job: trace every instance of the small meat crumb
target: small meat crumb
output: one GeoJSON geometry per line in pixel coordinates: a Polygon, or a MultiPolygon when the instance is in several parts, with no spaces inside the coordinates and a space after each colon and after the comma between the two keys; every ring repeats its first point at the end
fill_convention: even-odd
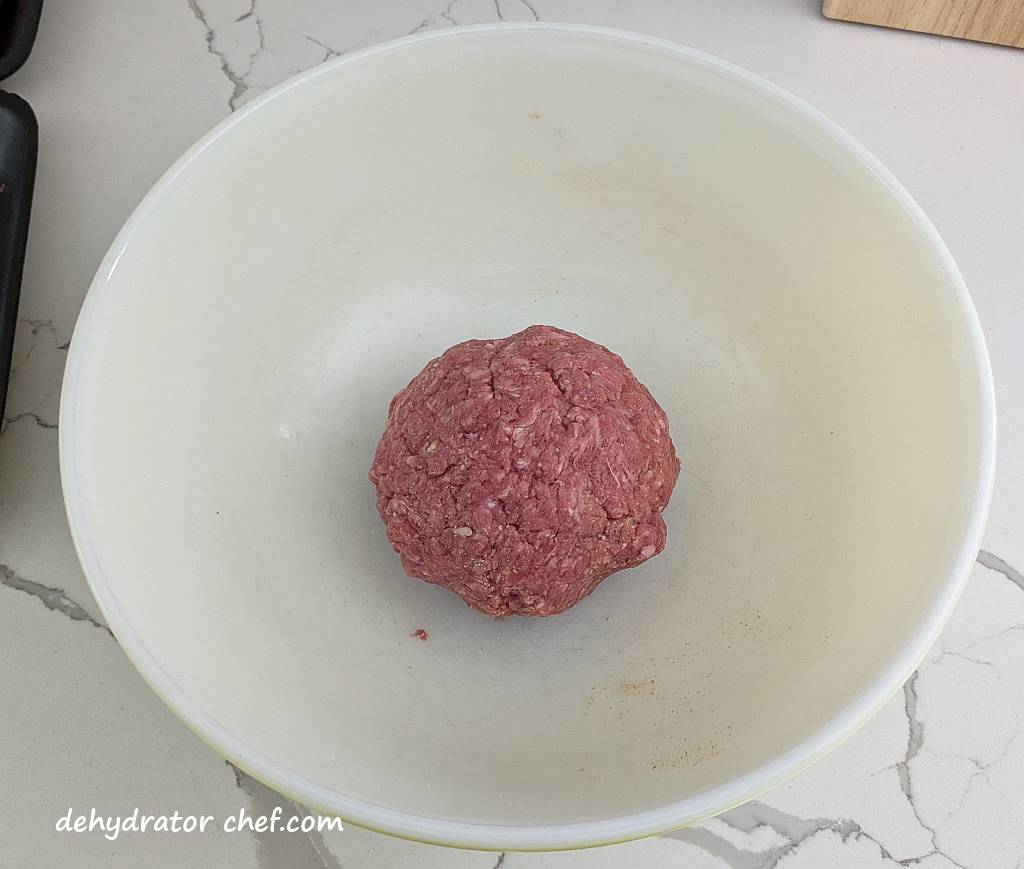
{"type": "Polygon", "coordinates": [[[418,628],[410,635],[419,640],[423,641],[427,641],[429,637],[429,633],[423,628],[418,628]]]}

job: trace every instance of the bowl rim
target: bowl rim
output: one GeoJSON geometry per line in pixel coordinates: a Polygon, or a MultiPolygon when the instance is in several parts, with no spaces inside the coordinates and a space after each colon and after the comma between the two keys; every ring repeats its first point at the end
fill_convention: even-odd
{"type": "Polygon", "coordinates": [[[285,81],[228,116],[189,148],[156,182],[123,225],[101,263],[87,293],[71,341],[62,388],[59,421],[59,463],[67,517],[79,562],[104,618],[129,659],[150,687],[182,722],[228,761],[296,802],[364,828],[410,840],[453,847],[484,850],[561,850],[619,843],[662,833],[706,819],[754,798],[804,770],[845,741],[880,709],[912,674],[945,625],[961,593],[981,545],[994,485],[996,442],[995,396],[991,365],[977,312],[961,275],[944,241],[916,202],[883,164],[850,134],[809,103],[763,77],[710,54],[661,38],[608,27],[539,21],[474,25],[427,31],[377,44],[333,59],[285,81]],[[511,30],[562,33],[655,48],[732,78],[811,123],[876,176],[907,213],[938,260],[955,293],[960,316],[969,336],[979,408],[979,437],[970,514],[941,591],[890,663],[831,719],[794,746],[764,764],[710,790],[655,809],[587,822],[544,825],[507,825],[460,822],[397,810],[352,797],[295,773],[261,755],[192,702],[163,668],[134,628],[111,589],[92,539],[77,466],[80,377],[90,355],[90,334],[101,315],[109,279],[136,232],[190,164],[223,135],[270,102],[340,67],[421,42],[454,39],[511,30]]]}

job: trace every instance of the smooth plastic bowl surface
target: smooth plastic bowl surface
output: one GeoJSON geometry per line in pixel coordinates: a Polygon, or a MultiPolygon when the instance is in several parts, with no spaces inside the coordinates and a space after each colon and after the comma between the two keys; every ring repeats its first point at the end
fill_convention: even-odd
{"type": "Polygon", "coordinates": [[[592,28],[546,25],[449,30],[377,46],[301,75],[232,116],[183,157],[147,196],[114,243],[87,297],[70,352],[60,418],[62,470],[70,522],[86,575],[115,634],[146,680],[190,726],[225,756],[285,794],[368,827],[431,842],[490,848],[563,848],[630,839],[690,822],[746,800],[809,764],[860,726],[910,673],[950,613],[980,541],[992,481],[994,418],[991,376],[981,332],[962,280],[936,232],[894,179],[852,139],[808,106],[759,78],[708,56],[660,40],[592,28]],[[573,329],[620,352],[666,408],[684,468],[669,512],[670,544],[662,557],[608,580],[588,599],[560,618],[489,620],[441,589],[407,579],[383,535],[366,474],[391,396],[431,357],[465,337],[505,336],[535,322],[573,329]]]}

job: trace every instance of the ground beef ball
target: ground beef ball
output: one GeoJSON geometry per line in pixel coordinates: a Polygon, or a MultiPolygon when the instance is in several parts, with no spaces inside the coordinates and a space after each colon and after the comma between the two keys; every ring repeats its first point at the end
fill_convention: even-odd
{"type": "Polygon", "coordinates": [[[617,354],[580,336],[549,326],[533,326],[506,339],[465,341],[432,361],[393,400],[369,475],[377,490],[377,505],[389,539],[409,575],[449,588],[474,608],[491,615],[553,615],[573,606],[610,574],[642,563],[664,549],[667,529],[661,515],[669,500],[680,469],[663,410],[617,354]]]}

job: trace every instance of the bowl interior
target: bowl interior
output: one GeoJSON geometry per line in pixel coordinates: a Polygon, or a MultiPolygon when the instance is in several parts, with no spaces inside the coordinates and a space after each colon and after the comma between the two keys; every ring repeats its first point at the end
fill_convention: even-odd
{"type": "Polygon", "coordinates": [[[97,596],[139,667],[200,733],[295,796],[370,824],[432,840],[446,820],[482,826],[474,845],[497,841],[491,827],[577,824],[690,805],[802,743],[863,694],[916,630],[949,580],[976,492],[981,438],[977,367],[954,278],[914,217],[830,129],[741,75],[663,45],[562,29],[483,30],[390,47],[316,72],[228,125],[161,186],[132,221],[91,292],[75,341],[66,404],[65,467],[72,524],[97,596]],[[441,589],[407,579],[383,535],[366,474],[390,399],[434,354],[465,338],[505,336],[535,322],[577,331],[620,352],[666,409],[684,468],[668,513],[669,548],[646,566],[608,579],[592,597],[559,618],[490,620],[441,589]]]}

